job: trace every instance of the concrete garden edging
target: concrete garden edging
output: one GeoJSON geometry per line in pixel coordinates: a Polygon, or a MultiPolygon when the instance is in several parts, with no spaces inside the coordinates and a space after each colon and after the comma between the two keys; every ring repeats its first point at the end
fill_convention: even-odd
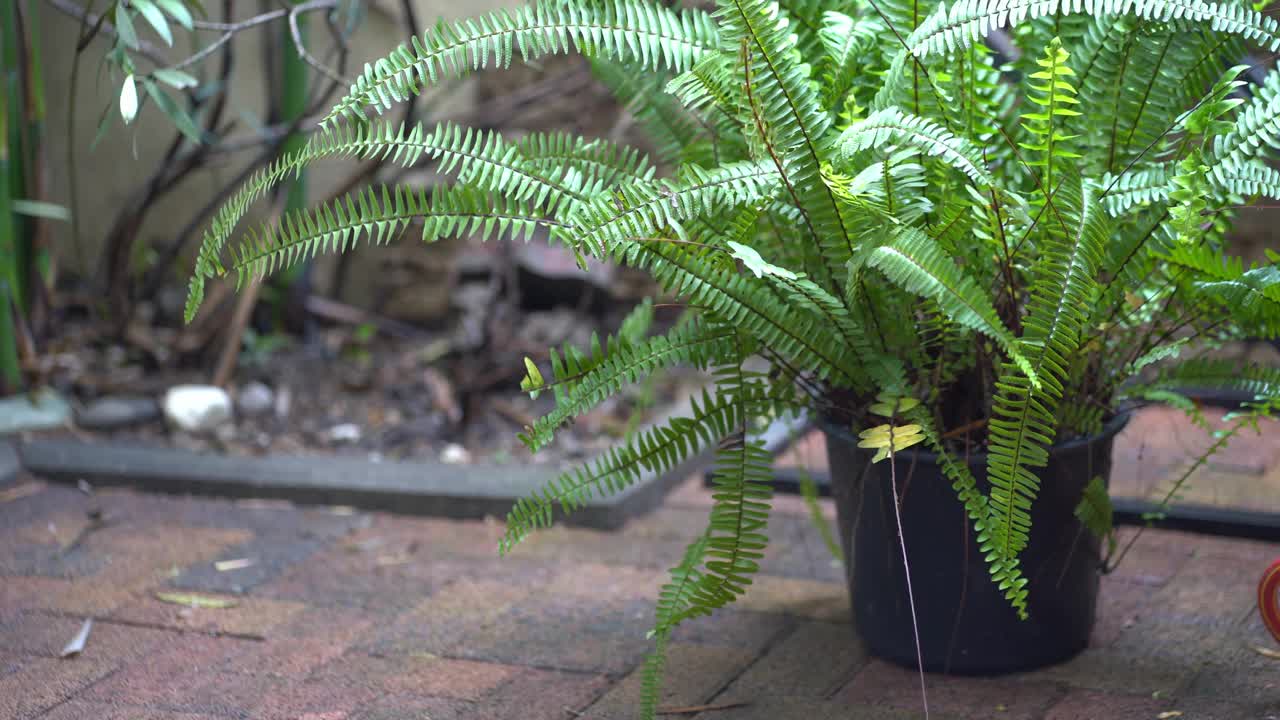
{"type": "MultiPolygon", "coordinates": [[[[304,505],[333,505],[404,514],[437,516],[461,519],[505,515],[515,501],[543,487],[560,472],[555,467],[527,464],[449,464],[432,461],[372,461],[361,458],[325,456],[235,457],[168,448],[132,447],[61,438],[20,441],[16,447],[20,466],[34,475],[50,481],[74,484],[82,480],[96,486],[128,486],[151,492],[285,500],[304,505]]],[[[619,528],[626,520],[656,508],[668,491],[712,459],[712,447],[663,474],[645,472],[640,480],[621,492],[604,498],[594,497],[585,506],[564,519],[570,524],[601,529],[619,528]]],[[[786,423],[776,423],[760,434],[767,444],[781,444],[793,432],[786,423]]],[[[684,413],[686,406],[678,406],[669,417],[684,413]]]]}

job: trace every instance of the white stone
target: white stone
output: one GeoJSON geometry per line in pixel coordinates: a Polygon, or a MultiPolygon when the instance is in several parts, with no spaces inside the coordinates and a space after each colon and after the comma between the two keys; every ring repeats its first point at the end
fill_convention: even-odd
{"type": "Polygon", "coordinates": [[[186,432],[199,433],[209,432],[232,419],[232,402],[227,392],[215,386],[201,385],[182,385],[170,388],[164,396],[162,407],[166,421],[175,427],[186,432]]]}
{"type": "Polygon", "coordinates": [[[440,460],[445,463],[450,464],[467,464],[471,462],[471,457],[469,452],[461,445],[454,443],[449,443],[441,450],[440,460]]]}
{"type": "Polygon", "coordinates": [[[237,397],[237,405],[240,412],[243,416],[250,417],[257,416],[273,410],[275,400],[273,391],[265,384],[255,381],[249,383],[242,388],[237,397]]]}
{"type": "Polygon", "coordinates": [[[329,439],[333,442],[358,442],[362,436],[362,431],[360,427],[353,423],[343,423],[330,428],[327,433],[329,439]]]}

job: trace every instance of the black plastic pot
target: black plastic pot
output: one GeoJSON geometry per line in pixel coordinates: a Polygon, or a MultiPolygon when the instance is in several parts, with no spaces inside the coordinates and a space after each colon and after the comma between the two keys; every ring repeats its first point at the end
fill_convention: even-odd
{"type": "MultiPolygon", "coordinates": [[[[1113,440],[1129,419],[1124,414],[1111,421],[1100,435],[1053,446],[1048,466],[1039,473],[1043,487],[1032,508],[1030,542],[1020,558],[1028,582],[1030,619],[1021,621],[991,580],[962,506],[932,453],[905,451],[897,455],[896,468],[904,537],[911,574],[925,671],[977,675],[1024,671],[1067,660],[1086,648],[1093,625],[1099,584],[1100,543],[1073,515],[1086,484],[1097,475],[1109,481],[1113,440]]],[[[889,461],[869,465],[871,452],[857,448],[857,436],[833,427],[825,427],[832,484],[844,548],[855,623],[871,654],[914,669],[917,659],[901,551],[893,509],[889,461]]],[[[967,461],[981,488],[986,492],[986,455],[973,454],[967,461]]]]}

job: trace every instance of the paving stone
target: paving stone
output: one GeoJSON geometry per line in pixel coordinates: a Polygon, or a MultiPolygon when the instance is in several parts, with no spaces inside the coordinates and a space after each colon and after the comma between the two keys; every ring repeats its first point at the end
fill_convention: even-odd
{"type": "Polygon", "coordinates": [[[805,622],[772,647],[739,677],[717,698],[717,702],[753,699],[773,694],[796,697],[825,698],[849,681],[855,671],[867,661],[866,651],[849,625],[815,622],[805,622]]]}
{"type": "Polygon", "coordinates": [[[48,658],[9,656],[0,656],[0,717],[21,719],[35,716],[66,700],[111,674],[117,667],[115,663],[101,659],[77,658],[73,661],[48,658]]]}
{"type": "Polygon", "coordinates": [[[160,600],[153,594],[142,595],[112,612],[110,616],[113,620],[144,625],[210,633],[266,638],[272,635],[276,628],[306,607],[299,603],[260,598],[202,593],[203,597],[235,603],[234,606],[221,608],[189,607],[160,600]]]}
{"type": "Polygon", "coordinates": [[[347,683],[335,683],[330,680],[305,680],[287,683],[269,693],[249,708],[246,716],[255,720],[345,720],[361,706],[375,703],[382,695],[370,687],[362,687],[347,683]]]}
{"type": "Polygon", "coordinates": [[[735,603],[736,609],[781,614],[819,621],[847,623],[852,621],[847,588],[845,584],[796,578],[785,578],[768,575],[761,575],[754,578],[749,592],[735,603]]]}
{"type": "MultiPolygon", "coordinates": [[[[677,643],[672,643],[668,648],[659,706],[688,706],[705,704],[749,665],[754,656],[751,652],[677,643]]],[[[593,720],[633,720],[640,702],[644,667],[639,667],[612,688],[586,710],[585,715],[593,720]]]]}
{"type": "MultiPolygon", "coordinates": [[[[1139,537],[1120,564],[1107,578],[1155,587],[1164,586],[1185,566],[1195,553],[1198,545],[1193,538],[1181,533],[1171,533],[1148,529],[1139,537]]],[[[1137,532],[1137,528],[1126,527],[1118,529],[1117,538],[1119,546],[1123,548],[1137,532]]]]}
{"type": "MultiPolygon", "coordinates": [[[[468,720],[509,720],[516,717],[522,720],[564,720],[575,717],[601,695],[609,685],[608,679],[600,675],[531,668],[526,668],[484,700],[476,705],[472,713],[464,716],[468,720]]],[[[430,720],[441,720],[436,715],[430,720]]]]}
{"type": "Polygon", "coordinates": [[[1134,625],[1153,608],[1151,599],[1152,589],[1149,585],[1130,582],[1107,575],[1101,582],[1094,627],[1090,639],[1090,647],[1101,648],[1111,646],[1126,630],[1134,625]]]}
{"type": "MultiPolygon", "coordinates": [[[[42,612],[26,611],[10,616],[0,623],[0,651],[56,659],[60,658],[62,650],[81,627],[83,618],[54,615],[42,612]]],[[[124,663],[146,658],[149,654],[180,637],[171,631],[123,625],[99,618],[95,621],[87,643],[80,657],[115,661],[124,663]]]]}
{"type": "Polygon", "coordinates": [[[94,505],[92,499],[73,488],[45,483],[35,480],[24,480],[19,484],[23,486],[32,485],[32,492],[0,504],[0,538],[9,532],[33,526],[44,526],[56,514],[79,514],[82,518],[94,505]]]}
{"type": "MultiPolygon", "coordinates": [[[[770,519],[769,530],[770,544],[761,563],[761,572],[775,576],[803,578],[835,583],[844,583],[845,575],[843,564],[832,555],[823,540],[811,517],[807,515],[792,515],[784,513],[775,513],[770,519]]],[[[834,537],[837,532],[833,519],[825,520],[828,524],[834,537]]]]}
{"type": "Polygon", "coordinates": [[[190,712],[220,715],[246,715],[248,710],[281,687],[278,680],[263,676],[249,676],[225,672],[220,668],[241,649],[246,641],[187,633],[177,636],[152,652],[145,662],[130,663],[108,678],[82,693],[79,699],[93,702],[133,704],[156,707],[162,706],[180,712],[190,712]]]}
{"type": "MultiPolygon", "coordinates": [[[[1162,712],[1175,711],[1180,706],[1171,700],[1154,699],[1149,695],[1126,695],[1083,690],[1075,690],[1068,693],[1049,710],[1044,720],[1131,720],[1137,718],[1155,718],[1162,712]]],[[[1199,716],[1186,715],[1187,720],[1199,720],[1199,716]]]]}
{"type": "MultiPolygon", "coordinates": [[[[981,719],[996,717],[1012,720],[1038,720],[1049,706],[1061,699],[1062,689],[1053,683],[1018,677],[982,678],[966,678],[929,674],[925,678],[930,709],[951,717],[981,719]]],[[[833,700],[850,704],[892,708],[904,711],[913,711],[921,708],[920,681],[918,673],[880,660],[873,660],[834,696],[833,700]]]]}
{"type": "Polygon", "coordinates": [[[625,566],[607,565],[589,562],[576,564],[557,573],[539,592],[559,597],[570,597],[602,601],[656,599],[659,590],[669,578],[669,572],[625,566]]]}
{"type": "Polygon", "coordinates": [[[0,541],[0,575],[23,575],[70,579],[89,577],[99,572],[106,566],[107,559],[82,547],[67,549],[57,542],[12,544],[0,541]]]}
{"type": "Polygon", "coordinates": [[[253,533],[246,542],[224,548],[218,560],[245,559],[254,561],[249,566],[220,572],[212,562],[193,565],[169,581],[171,587],[208,592],[245,593],[278,577],[351,531],[359,517],[295,508],[244,512],[228,502],[204,508],[206,513],[203,519],[210,524],[226,527],[242,526],[253,533]]]}
{"type": "Polygon", "coordinates": [[[1280,660],[1266,655],[1258,649],[1277,651],[1277,646],[1265,628],[1258,612],[1253,612],[1241,622],[1221,632],[1217,632],[1193,647],[1206,660],[1186,691],[1187,695],[1207,698],[1222,702],[1239,701],[1246,698],[1269,698],[1280,710],[1280,660]]]}
{"type": "Polygon", "coordinates": [[[494,627],[498,619],[512,606],[525,600],[532,591],[530,583],[513,583],[487,579],[471,580],[464,577],[417,604],[413,609],[378,627],[358,647],[379,655],[446,654],[453,650],[467,634],[494,627]]]}
{"type": "Polygon", "coordinates": [[[249,644],[223,667],[229,672],[277,677],[289,680],[301,680],[310,676],[313,671],[344,654],[374,627],[372,620],[357,612],[324,608],[304,608],[276,627],[263,642],[249,644]]]}
{"type": "Polygon", "coordinates": [[[256,595],[278,599],[303,602],[310,605],[358,610],[378,615],[393,615],[408,610],[456,579],[471,574],[486,574],[476,563],[436,562],[420,555],[395,564],[379,564],[379,557],[370,554],[358,556],[337,552],[327,552],[310,557],[308,561],[294,566],[277,578],[261,585],[255,591],[256,595]]]}
{"type": "Polygon", "coordinates": [[[135,592],[133,588],[119,583],[94,579],[82,580],[26,576],[5,576],[0,584],[0,607],[16,610],[44,610],[65,613],[78,616],[103,616],[133,598],[135,592]]]}
{"type": "MultiPolygon", "coordinates": [[[[678,537],[663,538],[646,535],[642,542],[628,532],[606,532],[556,525],[534,533],[523,541],[508,557],[515,562],[525,558],[554,559],[561,560],[569,556],[581,562],[591,562],[615,566],[624,565],[663,570],[680,563],[689,541],[678,537]]],[[[698,525],[694,526],[694,533],[705,527],[706,518],[704,513],[698,525]]]]}
{"type": "Polygon", "coordinates": [[[253,561],[250,566],[224,571],[218,570],[213,562],[203,563],[186,568],[181,574],[169,581],[168,586],[175,588],[205,592],[244,593],[275,578],[293,566],[309,557],[324,545],[324,540],[281,533],[273,533],[264,535],[255,535],[253,540],[239,545],[227,547],[219,560],[247,559],[253,561]]]}
{"type": "Polygon", "coordinates": [[[356,650],[335,658],[316,670],[310,679],[335,685],[350,685],[355,687],[372,689],[376,694],[405,696],[410,695],[442,697],[474,701],[479,700],[516,676],[525,669],[517,666],[425,655],[377,657],[356,650]]]}
{"type": "MultiPolygon", "coordinates": [[[[700,713],[693,720],[849,720],[853,718],[860,720],[920,720],[924,718],[923,713],[898,710],[891,708],[857,705],[833,701],[819,701],[808,698],[797,698],[771,695],[754,699],[741,706],[700,713]]],[[[954,720],[948,716],[935,712],[931,716],[931,720],[954,720]]]]}
{"type": "Polygon", "coordinates": [[[1074,688],[1129,694],[1137,692],[1175,695],[1187,686],[1198,672],[1203,661],[1186,656],[1172,657],[1162,654],[1144,654],[1122,653],[1112,648],[1103,649],[1089,648],[1075,658],[1067,662],[1037,671],[1036,676],[1050,682],[1058,682],[1074,688]]]}
{"type": "Polygon", "coordinates": [[[76,699],[59,706],[47,714],[41,716],[41,720],[221,720],[220,716],[199,713],[177,712],[170,709],[154,708],[128,704],[83,702],[76,699]]]}
{"type": "Polygon", "coordinates": [[[1210,622],[1228,625],[1238,622],[1256,605],[1255,585],[1265,566],[1256,564],[1249,557],[1197,556],[1188,561],[1171,582],[1152,595],[1151,604],[1167,614],[1201,618],[1210,622]]]}
{"type": "Polygon", "coordinates": [[[220,557],[227,547],[246,542],[251,536],[250,532],[241,529],[198,528],[167,524],[148,527],[132,524],[111,525],[86,537],[85,544],[87,548],[106,557],[108,566],[94,577],[105,582],[147,585],[158,584],[161,580],[179,575],[183,568],[200,563],[208,563],[220,557]]]}
{"type": "Polygon", "coordinates": [[[82,621],[73,618],[61,617],[28,610],[11,609],[8,613],[0,616],[0,653],[8,653],[56,658],[60,651],[77,631],[82,621]]]}
{"type": "Polygon", "coordinates": [[[693,644],[737,648],[758,653],[784,635],[794,626],[795,620],[790,617],[776,614],[742,611],[731,609],[719,609],[710,616],[701,617],[683,622],[672,633],[672,641],[693,644]]]}
{"type": "Polygon", "coordinates": [[[464,631],[449,653],[460,657],[573,671],[620,675],[633,669],[652,644],[646,636],[652,625],[652,606],[647,600],[608,605],[552,596],[540,599],[538,604],[522,603],[515,605],[490,623],[473,626],[464,631]]]}
{"type": "MultiPolygon", "coordinates": [[[[454,699],[413,696],[387,696],[361,705],[348,716],[340,716],[334,720],[479,720],[485,717],[481,712],[482,708],[474,703],[454,699]]],[[[322,716],[316,720],[331,720],[322,716]]]]}

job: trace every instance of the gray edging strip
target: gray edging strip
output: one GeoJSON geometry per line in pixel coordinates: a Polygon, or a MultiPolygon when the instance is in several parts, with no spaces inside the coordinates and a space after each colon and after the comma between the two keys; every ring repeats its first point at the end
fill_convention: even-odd
{"type": "Polygon", "coordinates": [[[0,485],[7,484],[16,478],[18,472],[21,468],[18,455],[10,442],[0,438],[0,485]]]}
{"type": "MultiPolygon", "coordinates": [[[[127,447],[116,444],[94,444],[68,439],[31,440],[16,445],[21,467],[47,480],[74,484],[80,480],[99,486],[127,486],[153,492],[287,500],[298,504],[350,506],[366,510],[456,518],[504,517],[517,500],[543,488],[560,473],[555,467],[531,464],[448,464],[430,461],[396,462],[327,456],[265,457],[236,457],[166,448],[127,447]]],[[[715,452],[713,447],[691,457],[662,476],[646,470],[630,487],[607,497],[592,497],[583,507],[563,518],[569,524],[602,529],[619,528],[626,520],[656,508],[671,489],[708,462],[715,452]]],[[[687,399],[645,430],[690,411],[687,399]]]]}
{"type": "MultiPolygon", "coordinates": [[[[431,462],[372,462],[364,459],[336,457],[232,457],[165,448],[124,447],[58,439],[29,441],[18,446],[23,466],[32,473],[52,481],[75,483],[80,479],[97,486],[132,486],[146,491],[228,497],[282,499],[300,504],[353,506],[361,509],[458,518],[503,517],[516,500],[544,487],[556,474],[553,469],[536,465],[454,465],[431,462]]],[[[705,459],[699,455],[662,477],[649,473],[623,492],[604,498],[594,498],[566,519],[571,524],[607,529],[618,527],[628,518],[656,507],[669,489],[692,472],[705,459]]]]}

